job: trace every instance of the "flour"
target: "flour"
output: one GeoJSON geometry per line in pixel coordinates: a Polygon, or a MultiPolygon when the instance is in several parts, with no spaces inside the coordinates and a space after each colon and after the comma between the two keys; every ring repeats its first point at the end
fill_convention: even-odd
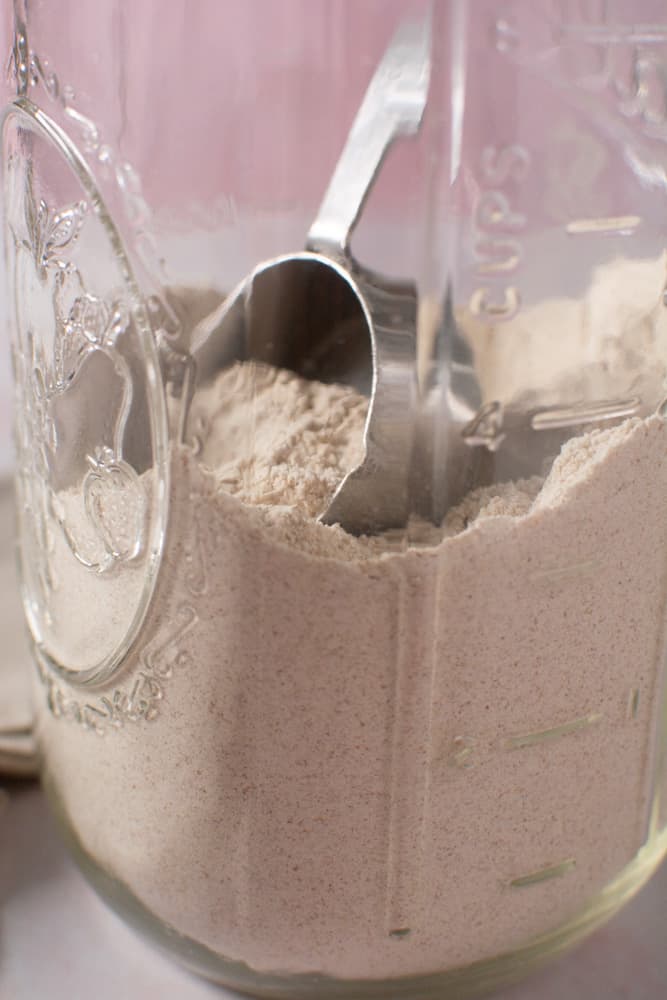
{"type": "MultiPolygon", "coordinates": [[[[504,953],[570,920],[634,858],[647,837],[659,762],[653,752],[663,671],[667,534],[667,432],[662,417],[646,414],[571,439],[544,475],[473,492],[416,548],[389,537],[355,538],[316,521],[340,479],[360,458],[366,402],[344,387],[313,384],[263,366],[241,365],[223,373],[195,402],[201,449],[173,446],[170,527],[157,593],[144,630],[143,654],[131,657],[119,686],[126,688],[151,664],[160,666],[157,716],[96,735],[69,720],[53,718],[39,693],[39,734],[47,763],[47,777],[85,850],[169,928],[255,970],[378,979],[438,972],[504,953]],[[517,888],[525,877],[558,865],[562,875],[517,888]],[[564,727],[564,735],[542,740],[531,735],[564,727]]],[[[607,346],[630,350],[636,325],[655,335],[644,311],[607,346]]],[[[485,392],[503,368],[509,380],[516,372],[494,346],[497,367],[485,369],[485,392]]],[[[615,363],[595,370],[601,389],[621,379],[615,363]]],[[[578,325],[592,303],[563,310],[578,325]]],[[[573,342],[586,337],[580,325],[565,334],[573,342]]],[[[645,370],[662,362],[647,356],[645,370]]]]}
{"type": "Polygon", "coordinates": [[[667,279],[667,254],[653,260],[618,260],[608,263],[594,272],[590,288],[582,299],[548,300],[524,307],[516,317],[499,327],[481,324],[475,317],[464,313],[462,322],[475,351],[475,362],[485,399],[521,400],[529,407],[532,395],[539,393],[541,405],[562,405],[570,401],[611,398],[618,395],[631,395],[627,374],[634,374],[634,390],[651,397],[664,382],[667,359],[667,310],[663,305],[661,292],[667,279]]]}
{"type": "Polygon", "coordinates": [[[212,386],[200,394],[195,403],[193,417],[195,424],[203,419],[208,429],[200,458],[203,464],[214,471],[221,488],[248,504],[293,507],[310,517],[316,517],[323,512],[336,487],[347,472],[359,464],[363,456],[362,436],[368,400],[347,387],[308,381],[289,372],[254,363],[236,364],[224,371],[212,386]]]}

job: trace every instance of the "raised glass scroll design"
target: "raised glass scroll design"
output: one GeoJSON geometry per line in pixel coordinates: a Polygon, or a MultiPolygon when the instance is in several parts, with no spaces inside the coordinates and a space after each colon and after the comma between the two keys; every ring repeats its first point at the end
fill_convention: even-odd
{"type": "MultiPolygon", "coordinates": [[[[132,399],[132,375],[118,343],[132,321],[121,294],[111,302],[88,292],[80,270],[69,258],[69,251],[79,236],[89,210],[85,200],[54,209],[35,194],[32,173],[27,170],[23,194],[23,218],[9,222],[15,256],[15,286],[18,340],[14,351],[14,371],[17,397],[16,428],[19,500],[23,510],[30,512],[34,537],[39,540],[31,556],[38,562],[39,597],[46,615],[51,618],[51,596],[58,574],[52,537],[60,530],[76,559],[87,568],[101,574],[141,554],[145,539],[146,499],[136,470],[123,458],[123,442],[132,399]],[[55,469],[59,447],[58,408],[77,381],[86,377],[86,364],[96,352],[105,354],[122,386],[119,402],[113,401],[106,419],[107,435],[86,458],[88,466],[82,484],[85,517],[77,519],[58,495],[55,469]],[[39,329],[46,322],[53,328],[49,346],[39,337],[39,329]]],[[[104,407],[106,400],[94,401],[104,407]]]]}
{"type": "Polygon", "coordinates": [[[166,527],[168,492],[168,426],[158,347],[149,312],[139,291],[123,243],[83,157],[59,127],[32,103],[21,97],[4,115],[3,144],[4,217],[9,287],[9,311],[15,391],[16,475],[24,604],[40,662],[69,684],[105,683],[121,667],[145,619],[156,583],[166,527]]]}

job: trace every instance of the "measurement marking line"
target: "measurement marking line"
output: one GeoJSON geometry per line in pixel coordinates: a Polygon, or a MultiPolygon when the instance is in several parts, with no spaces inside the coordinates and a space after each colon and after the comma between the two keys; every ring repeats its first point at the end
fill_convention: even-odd
{"type": "Polygon", "coordinates": [[[576,868],[576,859],[571,858],[554,865],[550,865],[531,873],[512,879],[509,883],[510,888],[523,888],[532,886],[548,880],[562,876],[570,872],[576,868]]]}
{"type": "Polygon", "coordinates": [[[508,737],[504,747],[509,750],[520,749],[536,745],[584,730],[600,722],[603,717],[601,713],[593,713],[566,723],[539,731],[508,737]]]}
{"type": "Polygon", "coordinates": [[[568,427],[590,422],[594,422],[628,417],[637,413],[641,405],[641,401],[637,396],[626,399],[614,400],[605,400],[581,406],[548,408],[534,413],[531,418],[531,427],[535,431],[568,427]]]}
{"type": "Polygon", "coordinates": [[[571,575],[593,570],[598,568],[598,562],[594,560],[581,561],[583,562],[574,563],[564,566],[549,569],[535,570],[528,575],[531,580],[536,580],[565,577],[571,575]]]}
{"type": "Polygon", "coordinates": [[[640,688],[635,688],[630,691],[628,702],[628,710],[627,714],[629,719],[636,719],[638,713],[640,697],[640,688]]]}
{"type": "Polygon", "coordinates": [[[667,42],[667,27],[660,24],[640,24],[607,26],[603,25],[573,24],[565,24],[560,27],[563,34],[573,36],[588,42],[606,45],[617,44],[633,44],[662,43],[667,42]]]}
{"type": "Polygon", "coordinates": [[[568,235],[607,234],[617,234],[621,235],[633,233],[641,224],[641,217],[634,215],[625,216],[590,218],[582,218],[570,222],[565,226],[565,230],[568,235]]]}

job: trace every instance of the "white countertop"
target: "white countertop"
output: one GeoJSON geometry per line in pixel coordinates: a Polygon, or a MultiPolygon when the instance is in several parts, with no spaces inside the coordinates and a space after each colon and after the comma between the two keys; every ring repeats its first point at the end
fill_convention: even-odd
{"type": "MultiPolygon", "coordinates": [[[[14,785],[0,806],[0,1000],[195,1000],[232,998],[233,994],[196,979],[136,937],[95,895],[68,857],[51,820],[42,794],[35,785],[14,785]]],[[[667,995],[667,864],[663,866],[652,881],[618,917],[554,966],[518,987],[496,995],[496,1000],[664,1000],[667,995]]]]}

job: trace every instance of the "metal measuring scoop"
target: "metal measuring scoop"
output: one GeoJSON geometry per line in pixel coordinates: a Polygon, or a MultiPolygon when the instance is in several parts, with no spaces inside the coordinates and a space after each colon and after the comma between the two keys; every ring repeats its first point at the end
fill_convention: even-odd
{"type": "Polygon", "coordinates": [[[258,265],[214,313],[194,330],[192,347],[200,379],[236,361],[250,359],[290,369],[306,378],[347,383],[371,396],[364,434],[365,459],[342,480],[321,521],[340,524],[353,535],[406,525],[409,512],[409,478],[417,411],[416,354],[417,294],[413,283],[390,281],[361,267],[350,254],[349,239],[382,162],[393,140],[419,131],[430,83],[431,20],[402,22],[374,75],[354,121],[303,252],[277,257],[258,265]]]}

